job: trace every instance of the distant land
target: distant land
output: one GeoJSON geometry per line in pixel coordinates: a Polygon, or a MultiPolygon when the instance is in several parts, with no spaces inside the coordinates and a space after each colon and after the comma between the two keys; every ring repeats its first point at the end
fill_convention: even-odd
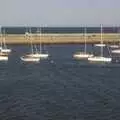
{"type": "MultiPolygon", "coordinates": [[[[61,34],[74,33],[84,33],[84,27],[41,27],[41,32],[44,33],[57,33],[61,34]]],[[[36,32],[38,28],[39,27],[16,27],[18,26],[14,27],[9,27],[9,26],[7,27],[3,27],[2,26],[1,31],[5,30],[6,34],[23,34],[27,31],[31,29],[32,34],[33,33],[37,33],[36,32]]],[[[119,33],[120,31],[120,27],[103,27],[103,32],[106,33],[119,33]]],[[[88,33],[100,33],[100,27],[86,27],[87,34],[88,33]]]]}

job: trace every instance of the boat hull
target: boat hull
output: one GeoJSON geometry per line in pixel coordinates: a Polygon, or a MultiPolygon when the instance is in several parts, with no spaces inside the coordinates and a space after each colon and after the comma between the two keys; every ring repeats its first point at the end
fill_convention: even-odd
{"type": "Polygon", "coordinates": [[[0,61],[8,61],[8,56],[0,56],[0,61]]]}
{"type": "Polygon", "coordinates": [[[92,62],[96,62],[109,63],[112,61],[112,58],[102,57],[91,57],[87,59],[89,60],[88,61],[92,62]]]}
{"type": "Polygon", "coordinates": [[[10,53],[11,51],[11,49],[1,49],[1,52],[6,53],[10,53]]]}
{"type": "Polygon", "coordinates": [[[120,54],[120,49],[116,49],[118,50],[112,50],[111,52],[116,54],[120,54]]]}
{"type": "Polygon", "coordinates": [[[99,47],[105,47],[107,45],[105,44],[94,44],[94,46],[99,47]]]}
{"type": "Polygon", "coordinates": [[[40,58],[27,57],[20,57],[21,60],[25,62],[39,62],[40,60],[40,58]]]}
{"type": "Polygon", "coordinates": [[[119,48],[120,46],[116,45],[111,45],[108,47],[113,48],[119,48]]]}
{"type": "Polygon", "coordinates": [[[78,59],[86,59],[90,57],[93,57],[93,54],[80,53],[77,53],[73,55],[73,58],[78,59]]]}
{"type": "Polygon", "coordinates": [[[49,57],[49,55],[47,54],[41,54],[37,53],[35,54],[31,54],[25,55],[29,57],[39,58],[43,59],[41,58],[45,59],[49,57]]]}

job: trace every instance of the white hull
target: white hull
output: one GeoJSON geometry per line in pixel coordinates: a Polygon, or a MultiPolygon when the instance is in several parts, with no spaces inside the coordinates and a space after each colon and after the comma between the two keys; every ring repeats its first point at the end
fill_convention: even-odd
{"type": "Polygon", "coordinates": [[[8,56],[0,56],[0,61],[8,61],[8,56]]]}
{"type": "Polygon", "coordinates": [[[97,56],[99,57],[90,57],[89,56],[88,61],[93,62],[99,62],[110,63],[112,60],[112,58],[103,57],[97,56]]]}
{"type": "Polygon", "coordinates": [[[6,53],[10,53],[11,51],[11,49],[6,49],[2,48],[1,51],[1,52],[6,53]]]}
{"type": "Polygon", "coordinates": [[[119,46],[117,45],[111,45],[108,47],[113,48],[119,48],[119,46]]]}
{"type": "Polygon", "coordinates": [[[29,57],[40,58],[44,58],[44,59],[49,57],[49,55],[47,54],[38,53],[34,54],[31,54],[25,55],[29,57]]]}
{"type": "Polygon", "coordinates": [[[102,35],[102,24],[101,27],[101,44],[95,44],[95,46],[100,47],[101,47],[101,56],[97,56],[89,57],[88,60],[90,62],[94,62],[92,63],[96,62],[95,63],[97,62],[100,63],[98,62],[103,63],[108,63],[112,62],[112,58],[107,57],[103,57],[103,47],[107,46],[105,45],[107,44],[103,44],[102,35]]]}
{"type": "Polygon", "coordinates": [[[20,57],[21,60],[25,62],[39,62],[40,60],[40,58],[27,57],[20,57]]]}
{"type": "Polygon", "coordinates": [[[112,50],[111,52],[116,54],[120,54],[120,49],[115,49],[117,50],[112,50]]]}
{"type": "Polygon", "coordinates": [[[80,59],[87,59],[88,57],[92,57],[94,55],[92,54],[82,52],[78,53],[77,53],[73,55],[73,58],[80,59]]]}
{"type": "Polygon", "coordinates": [[[107,45],[105,44],[96,44],[93,46],[100,47],[105,47],[107,45]]]}

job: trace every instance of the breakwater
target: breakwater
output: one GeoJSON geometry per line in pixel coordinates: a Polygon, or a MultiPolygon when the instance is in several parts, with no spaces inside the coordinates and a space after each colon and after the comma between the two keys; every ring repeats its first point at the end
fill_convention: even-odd
{"type": "MultiPolygon", "coordinates": [[[[83,44],[85,42],[84,38],[84,34],[79,34],[73,33],[75,34],[42,34],[38,36],[38,34],[32,34],[31,41],[32,39],[33,44],[39,44],[41,40],[41,43],[46,44],[81,44],[79,43],[83,44]]],[[[26,38],[25,34],[6,34],[5,36],[6,44],[28,44],[30,43],[30,39],[26,39],[26,38]]],[[[108,43],[119,42],[120,40],[120,35],[117,33],[104,33],[103,36],[103,41],[104,43],[108,43]]],[[[100,33],[90,33],[86,35],[86,43],[100,43],[100,33]]],[[[2,41],[3,38],[1,37],[0,41],[2,41]]]]}

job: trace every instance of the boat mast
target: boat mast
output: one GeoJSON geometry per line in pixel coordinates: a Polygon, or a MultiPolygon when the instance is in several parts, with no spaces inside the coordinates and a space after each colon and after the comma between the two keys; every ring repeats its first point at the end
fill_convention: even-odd
{"type": "MultiPolygon", "coordinates": [[[[38,53],[37,47],[36,43],[35,45],[32,46],[35,47],[35,53],[38,53]]],[[[32,38],[33,40],[33,37],[32,38]]]]}
{"type": "MultiPolygon", "coordinates": [[[[118,36],[120,32],[120,27],[118,27],[118,36]]],[[[120,47],[120,40],[119,38],[118,44],[120,47]]]]}
{"type": "Polygon", "coordinates": [[[37,53],[38,53],[37,48],[37,47],[38,46],[34,45],[36,52],[37,53]]]}
{"type": "Polygon", "coordinates": [[[102,29],[102,23],[101,26],[101,57],[103,57],[103,47],[102,44],[103,46],[103,42],[102,29]]]}
{"type": "Polygon", "coordinates": [[[7,49],[7,47],[5,43],[5,29],[4,27],[3,33],[4,35],[3,40],[4,48],[7,49]]]}
{"type": "Polygon", "coordinates": [[[86,41],[86,26],[84,29],[84,35],[85,47],[84,51],[86,55],[87,50],[86,41]]]}
{"type": "MultiPolygon", "coordinates": [[[[31,40],[28,38],[30,38],[29,35],[30,35],[29,32],[29,29],[26,25],[26,27],[25,30],[26,28],[25,34],[25,38],[27,41],[31,40]]],[[[30,46],[29,41],[28,43],[29,47],[30,46]]]]}
{"type": "Polygon", "coordinates": [[[39,27],[39,35],[40,47],[40,55],[42,52],[42,50],[41,47],[42,49],[41,44],[41,29],[43,29],[39,27]]]}
{"type": "Polygon", "coordinates": [[[0,35],[1,39],[1,49],[2,47],[2,27],[0,30],[1,30],[0,34],[1,32],[1,37],[0,35]]]}
{"type": "Polygon", "coordinates": [[[33,55],[33,48],[31,36],[31,27],[30,30],[30,35],[29,33],[30,37],[31,45],[31,51],[33,55]]]}

